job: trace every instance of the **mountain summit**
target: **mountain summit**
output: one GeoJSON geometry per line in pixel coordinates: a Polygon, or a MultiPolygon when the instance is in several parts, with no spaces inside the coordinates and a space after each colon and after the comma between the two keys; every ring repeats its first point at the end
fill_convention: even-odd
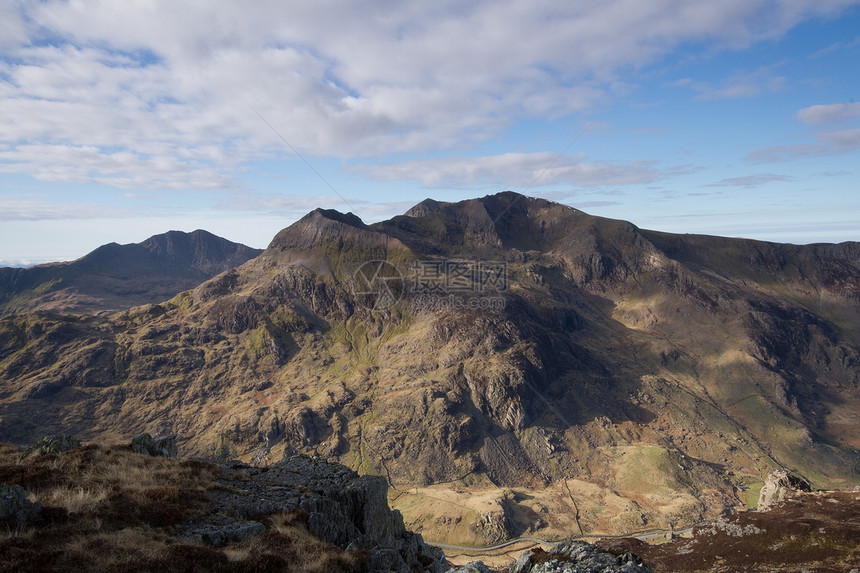
{"type": "Polygon", "coordinates": [[[408,525],[433,540],[475,545],[512,537],[626,532],[683,526],[755,503],[757,490],[772,467],[797,471],[819,487],[854,486],[860,439],[860,250],[857,243],[801,246],[643,230],[627,222],[596,217],[556,203],[508,192],[455,203],[424,201],[401,216],[367,226],[354,215],[318,209],[281,232],[261,255],[165,302],[112,315],[74,320],[32,314],[0,320],[0,438],[24,443],[46,433],[73,432],[84,438],[148,433],[177,436],[182,450],[204,456],[227,445],[236,456],[259,462],[298,452],[329,457],[360,471],[385,476],[408,525]]]}
{"type": "Polygon", "coordinates": [[[272,241],[268,248],[272,250],[303,249],[308,249],[321,242],[335,238],[343,238],[348,235],[370,230],[361,219],[352,213],[343,214],[335,210],[319,209],[313,211],[289,227],[279,232],[272,241]]]}
{"type": "Polygon", "coordinates": [[[240,265],[259,254],[260,250],[232,242],[202,230],[197,230],[190,233],[175,231],[153,236],[140,243],[122,245],[111,243],[100,247],[81,258],[70,262],[46,264],[28,268],[0,268],[0,315],[37,310],[65,312],[117,311],[141,304],[159,302],[195,286],[221,272],[240,265]]]}

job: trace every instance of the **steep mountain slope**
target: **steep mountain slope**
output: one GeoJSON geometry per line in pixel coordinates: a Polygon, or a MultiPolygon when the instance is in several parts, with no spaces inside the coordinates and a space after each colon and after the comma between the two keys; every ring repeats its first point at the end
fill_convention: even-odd
{"type": "Polygon", "coordinates": [[[52,263],[29,268],[0,268],[0,316],[32,311],[79,312],[116,311],[147,303],[157,303],[195,286],[223,271],[240,265],[262,252],[224,239],[205,231],[198,230],[191,233],[176,231],[154,236],[141,243],[122,245],[114,243],[104,245],[78,260],[64,263],[52,263]]]}
{"type": "Polygon", "coordinates": [[[796,246],[698,236],[675,236],[641,230],[627,222],[602,219],[547,201],[504,193],[454,204],[425,201],[404,215],[369,227],[353,215],[318,209],[277,235],[262,255],[162,304],[140,307],[108,317],[67,319],[42,315],[16,316],[0,323],[0,439],[25,442],[51,430],[115,438],[143,432],[177,435],[182,449],[204,455],[227,441],[245,459],[277,459],[284,453],[313,452],[390,480],[393,504],[403,512],[409,526],[431,539],[478,543],[526,534],[617,533],[692,523],[753,502],[755,487],[771,468],[789,466],[821,486],[858,484],[856,449],[860,449],[860,330],[860,248],[857,244],[796,246]]]}

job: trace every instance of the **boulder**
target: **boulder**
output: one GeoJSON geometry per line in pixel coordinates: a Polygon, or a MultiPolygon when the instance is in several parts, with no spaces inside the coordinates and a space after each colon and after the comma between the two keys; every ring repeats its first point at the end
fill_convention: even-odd
{"type": "Polygon", "coordinates": [[[791,495],[796,492],[811,492],[812,489],[809,483],[801,477],[793,475],[785,470],[777,470],[769,474],[759,494],[758,511],[767,511],[791,495]]]}
{"type": "Polygon", "coordinates": [[[133,438],[131,442],[131,447],[135,452],[147,455],[151,455],[155,448],[155,444],[151,435],[147,433],[143,433],[133,438]]]}
{"type": "Polygon", "coordinates": [[[175,439],[174,437],[166,437],[157,439],[153,439],[151,435],[147,433],[143,433],[133,438],[131,442],[131,446],[134,451],[145,455],[169,457],[176,458],[178,452],[175,439]]]}
{"type": "Polygon", "coordinates": [[[530,550],[526,550],[518,557],[516,561],[509,566],[510,573],[524,573],[530,570],[533,564],[532,559],[534,552],[530,550]]]}
{"type": "Polygon", "coordinates": [[[0,519],[13,518],[20,522],[26,522],[35,519],[40,513],[42,508],[41,504],[31,502],[25,489],[19,485],[14,484],[12,485],[0,485],[0,519]]]}
{"type": "Polygon", "coordinates": [[[160,455],[166,457],[176,458],[178,454],[178,450],[175,438],[173,437],[166,437],[158,439],[155,443],[156,455],[160,455]]]}

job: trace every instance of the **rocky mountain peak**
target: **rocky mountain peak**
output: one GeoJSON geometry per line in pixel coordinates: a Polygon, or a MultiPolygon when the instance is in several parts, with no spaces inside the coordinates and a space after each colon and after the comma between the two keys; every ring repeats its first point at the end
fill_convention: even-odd
{"type": "Polygon", "coordinates": [[[372,236],[376,232],[366,225],[359,217],[352,213],[342,213],[336,210],[317,208],[276,235],[268,247],[269,251],[283,251],[289,249],[306,250],[325,242],[333,240],[342,240],[350,237],[357,238],[372,236]]]}
{"type": "Polygon", "coordinates": [[[260,253],[260,249],[254,249],[217,236],[207,231],[198,229],[190,233],[173,230],[154,236],[139,244],[153,255],[168,263],[200,270],[209,274],[213,275],[240,264],[260,253]]]}
{"type": "Polygon", "coordinates": [[[372,225],[375,229],[396,237],[415,250],[431,253],[466,254],[485,256],[498,256],[499,252],[512,249],[523,251],[546,251],[588,248],[589,254],[596,248],[596,242],[610,243],[619,238],[626,242],[634,226],[626,222],[614,221],[593,217],[571,207],[539,198],[530,197],[510,191],[500,193],[454,203],[440,202],[428,199],[411,208],[406,214],[372,225]],[[598,242],[594,237],[600,234],[606,235],[598,242]]]}
{"type": "Polygon", "coordinates": [[[339,222],[351,226],[359,228],[366,229],[367,227],[361,219],[361,218],[351,212],[343,213],[333,209],[328,209],[316,208],[309,215],[310,217],[318,219],[324,219],[339,222]]]}
{"type": "Polygon", "coordinates": [[[409,209],[405,214],[405,216],[416,217],[421,217],[431,213],[438,212],[442,210],[443,205],[448,205],[448,203],[444,203],[428,198],[409,209]]]}
{"type": "Polygon", "coordinates": [[[25,269],[0,269],[0,314],[37,310],[72,312],[85,311],[118,310],[141,304],[160,302],[182,291],[193,287],[219,273],[238,266],[259,255],[262,251],[217,236],[201,229],[190,233],[173,231],[153,236],[140,243],[120,244],[113,242],[99,247],[76,261],[40,265],[25,269]]]}

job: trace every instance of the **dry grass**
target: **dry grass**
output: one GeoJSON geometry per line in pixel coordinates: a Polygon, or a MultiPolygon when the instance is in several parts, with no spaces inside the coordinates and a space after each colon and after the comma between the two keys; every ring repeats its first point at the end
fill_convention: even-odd
{"type": "Polygon", "coordinates": [[[64,508],[68,513],[84,513],[92,511],[108,497],[109,491],[105,486],[90,488],[79,487],[75,488],[60,486],[31,495],[31,500],[45,506],[58,507],[64,508]]]}
{"type": "Polygon", "coordinates": [[[336,548],[313,537],[306,529],[307,514],[301,511],[270,516],[267,522],[268,532],[224,552],[231,564],[240,567],[250,567],[254,570],[272,570],[292,572],[314,572],[327,573],[361,571],[365,569],[366,555],[360,552],[346,551],[336,548]]]}
{"type": "Polygon", "coordinates": [[[108,570],[120,570],[133,563],[148,562],[155,562],[165,557],[165,550],[169,540],[165,535],[149,530],[133,528],[127,528],[116,531],[91,535],[82,535],[71,540],[66,544],[63,559],[68,562],[73,563],[77,562],[85,563],[88,555],[99,554],[102,568],[108,570]]]}
{"type": "Polygon", "coordinates": [[[37,521],[23,525],[11,519],[0,521],[0,571],[299,571],[330,573],[363,570],[366,559],[362,553],[343,550],[322,542],[310,535],[305,527],[307,514],[297,513],[270,516],[267,522],[268,531],[261,536],[220,549],[181,540],[171,536],[169,526],[210,511],[206,490],[216,485],[214,478],[220,470],[216,466],[202,462],[151,457],[135,453],[128,447],[105,447],[89,445],[59,454],[39,454],[21,458],[22,448],[0,443],[0,483],[19,484],[29,491],[31,500],[43,504],[43,509],[37,521]]]}
{"type": "Polygon", "coordinates": [[[21,540],[31,540],[35,532],[35,528],[31,527],[26,524],[8,522],[0,526],[0,543],[10,540],[20,539],[21,540]]]}

